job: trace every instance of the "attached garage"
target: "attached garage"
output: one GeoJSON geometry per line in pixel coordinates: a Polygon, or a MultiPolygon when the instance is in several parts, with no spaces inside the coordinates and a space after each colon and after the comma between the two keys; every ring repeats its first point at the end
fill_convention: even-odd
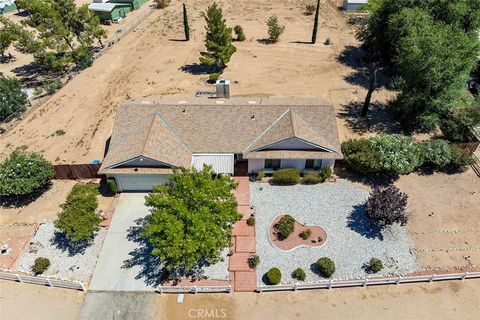
{"type": "Polygon", "coordinates": [[[114,175],[106,175],[110,178],[114,178],[120,191],[151,191],[154,185],[163,184],[167,182],[169,175],[165,174],[116,174],[114,175]]]}

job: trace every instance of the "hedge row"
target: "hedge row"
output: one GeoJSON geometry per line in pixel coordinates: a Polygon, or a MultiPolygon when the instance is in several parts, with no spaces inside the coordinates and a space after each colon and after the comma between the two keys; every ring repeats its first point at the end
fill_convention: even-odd
{"type": "Polygon", "coordinates": [[[332,173],[333,173],[331,167],[324,167],[318,172],[308,172],[304,174],[303,179],[301,177],[299,169],[291,168],[281,169],[274,172],[272,182],[277,185],[294,185],[300,183],[300,181],[305,184],[316,184],[324,182],[331,177],[332,173]]]}
{"type": "Polygon", "coordinates": [[[413,138],[400,135],[388,135],[384,134],[366,139],[348,140],[342,144],[342,152],[349,167],[354,170],[363,173],[389,172],[399,174],[408,174],[423,165],[428,165],[438,169],[444,169],[448,168],[463,169],[472,162],[471,158],[466,152],[444,140],[431,140],[420,142],[416,142],[413,138]]]}

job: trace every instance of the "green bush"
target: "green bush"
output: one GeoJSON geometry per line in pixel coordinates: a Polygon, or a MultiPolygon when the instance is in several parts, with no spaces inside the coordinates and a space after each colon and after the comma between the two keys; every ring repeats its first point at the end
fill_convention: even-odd
{"type": "Polygon", "coordinates": [[[278,17],[274,15],[275,16],[270,16],[266,23],[267,23],[269,39],[270,41],[276,43],[279,39],[279,38],[284,31],[285,30],[285,26],[280,24],[278,20],[278,17]]]}
{"type": "Polygon", "coordinates": [[[71,241],[83,241],[92,239],[95,232],[99,230],[99,224],[101,220],[100,216],[95,212],[98,204],[97,195],[99,194],[98,185],[94,183],[88,183],[86,184],[78,184],[73,187],[71,192],[69,193],[65,202],[61,205],[62,211],[55,222],[55,227],[65,234],[71,241]]]}
{"type": "Polygon", "coordinates": [[[43,87],[48,94],[52,94],[62,87],[62,81],[59,79],[53,79],[55,80],[50,80],[46,81],[43,83],[43,87]]]}
{"type": "Polygon", "coordinates": [[[308,172],[304,174],[302,181],[302,183],[311,185],[320,183],[321,181],[320,175],[317,173],[312,172],[308,172]]]}
{"type": "Polygon", "coordinates": [[[113,179],[107,179],[106,181],[108,192],[111,194],[117,194],[118,192],[118,187],[115,180],[113,179]]]}
{"type": "Polygon", "coordinates": [[[451,152],[451,148],[448,142],[444,140],[430,140],[419,143],[422,151],[423,163],[431,165],[435,167],[442,168],[450,164],[452,156],[451,152]]]}
{"type": "Polygon", "coordinates": [[[36,258],[33,266],[32,267],[32,272],[36,275],[44,273],[48,268],[50,266],[50,262],[48,258],[41,257],[37,257],[39,258],[36,258]]]}
{"type": "Polygon", "coordinates": [[[275,268],[272,268],[267,272],[266,277],[269,285],[276,285],[280,283],[281,281],[281,272],[278,268],[274,267],[275,268]]]}
{"type": "Polygon", "coordinates": [[[216,81],[220,79],[221,74],[219,73],[213,73],[209,75],[209,79],[208,82],[212,83],[216,83],[216,81]]]}
{"type": "Polygon", "coordinates": [[[0,121],[4,120],[10,116],[24,109],[27,104],[28,100],[28,96],[22,89],[22,85],[20,81],[15,78],[7,78],[0,75],[0,121]]]}
{"type": "Polygon", "coordinates": [[[288,236],[292,233],[293,233],[295,226],[295,220],[292,216],[288,215],[286,215],[281,218],[275,226],[275,228],[277,232],[277,237],[281,240],[288,238],[288,236]]]}
{"type": "Polygon", "coordinates": [[[307,240],[312,235],[312,231],[311,229],[307,229],[303,231],[298,235],[304,240],[307,240]]]}
{"type": "Polygon", "coordinates": [[[322,182],[325,182],[327,180],[332,176],[333,172],[331,168],[329,167],[324,167],[320,170],[320,174],[319,175],[322,182]]]}
{"type": "Polygon", "coordinates": [[[299,183],[301,178],[298,170],[293,168],[290,168],[286,169],[281,169],[275,172],[274,172],[272,180],[274,184],[281,185],[294,185],[299,183]]]}
{"type": "Polygon", "coordinates": [[[58,129],[60,130],[56,130],[55,133],[56,136],[61,136],[65,135],[65,131],[62,129],[58,129]]]}
{"type": "Polygon", "coordinates": [[[261,171],[259,171],[256,175],[256,181],[261,181],[265,176],[265,172],[261,171]]]}
{"type": "Polygon", "coordinates": [[[376,273],[380,271],[384,268],[383,263],[380,259],[376,258],[371,258],[370,262],[369,263],[370,270],[375,273],[376,273]]]}
{"type": "Polygon", "coordinates": [[[302,281],[304,281],[306,279],[306,275],[304,270],[300,268],[298,268],[292,272],[291,276],[295,279],[302,281]]]}
{"type": "Polygon", "coordinates": [[[254,226],[255,224],[255,217],[251,216],[247,219],[247,221],[246,222],[248,226],[254,226]]]}
{"type": "Polygon", "coordinates": [[[327,257],[323,257],[319,259],[318,259],[316,263],[317,266],[324,277],[329,278],[334,274],[335,270],[335,266],[334,261],[327,257]]]}
{"type": "Polygon", "coordinates": [[[251,255],[248,259],[247,261],[249,266],[251,269],[255,269],[258,265],[260,263],[260,259],[258,255],[251,255]]]}
{"type": "Polygon", "coordinates": [[[350,169],[366,174],[380,171],[380,161],[379,156],[373,149],[370,145],[367,139],[362,138],[360,139],[352,140],[348,140],[342,143],[341,148],[346,163],[350,169]]]}
{"type": "Polygon", "coordinates": [[[470,165],[474,164],[474,161],[471,155],[466,151],[452,144],[451,149],[451,156],[450,167],[461,169],[465,169],[468,165],[470,165]]]}
{"type": "Polygon", "coordinates": [[[244,33],[243,29],[240,25],[236,25],[234,28],[234,32],[236,36],[236,41],[240,41],[241,42],[246,40],[246,37],[244,33]]]}
{"type": "Polygon", "coordinates": [[[34,153],[28,153],[20,151],[14,151],[0,166],[0,195],[5,196],[22,196],[30,194],[48,184],[53,177],[54,171],[52,164],[44,159],[42,155],[34,153]]]}

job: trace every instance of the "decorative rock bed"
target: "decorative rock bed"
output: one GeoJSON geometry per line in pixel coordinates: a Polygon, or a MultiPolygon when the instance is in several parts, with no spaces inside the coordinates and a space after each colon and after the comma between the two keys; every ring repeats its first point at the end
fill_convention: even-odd
{"type": "Polygon", "coordinates": [[[313,247],[321,247],[326,243],[327,239],[327,235],[326,231],[322,227],[311,225],[302,224],[295,220],[295,225],[293,233],[285,239],[281,240],[278,238],[275,226],[285,214],[280,214],[274,218],[271,224],[269,231],[269,238],[272,244],[276,247],[281,250],[288,251],[293,250],[298,247],[306,246],[313,247]],[[311,236],[305,240],[301,238],[299,234],[304,231],[310,229],[312,232],[311,236]]]}

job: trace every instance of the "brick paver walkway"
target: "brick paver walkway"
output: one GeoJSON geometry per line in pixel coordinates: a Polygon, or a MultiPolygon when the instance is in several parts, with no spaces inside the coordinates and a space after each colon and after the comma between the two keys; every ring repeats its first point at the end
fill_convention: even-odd
{"type": "Polygon", "coordinates": [[[246,219],[251,215],[250,203],[249,182],[248,177],[234,177],[233,179],[240,184],[234,193],[238,203],[238,210],[243,216],[242,220],[238,221],[235,225],[232,231],[233,243],[232,250],[233,254],[229,257],[229,269],[233,283],[234,291],[253,292],[256,288],[256,270],[248,267],[248,257],[256,253],[255,226],[247,226],[246,219]]]}

